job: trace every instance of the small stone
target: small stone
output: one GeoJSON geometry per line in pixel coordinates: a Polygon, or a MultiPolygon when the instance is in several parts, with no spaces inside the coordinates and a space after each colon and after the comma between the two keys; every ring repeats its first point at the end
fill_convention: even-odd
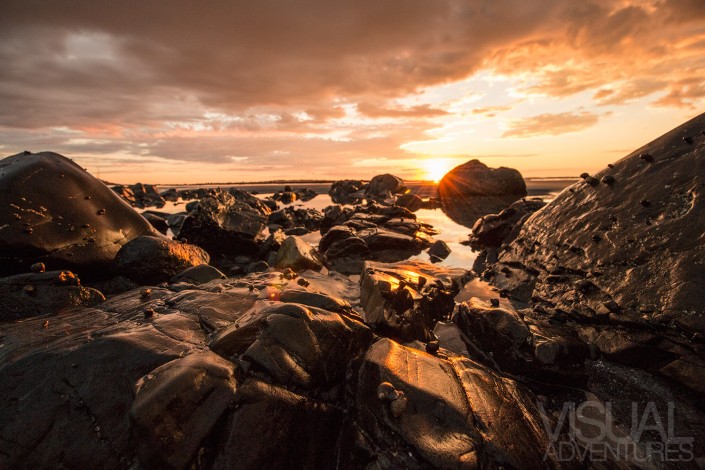
{"type": "Polygon", "coordinates": [[[591,237],[593,242],[595,243],[599,243],[601,241],[601,237],[597,234],[593,234],[591,237]]]}
{"type": "Polygon", "coordinates": [[[684,136],[686,137],[683,137],[683,141],[687,144],[693,144],[693,140],[692,137],[688,136],[684,136]]]}
{"type": "Polygon", "coordinates": [[[81,227],[84,228],[89,228],[90,226],[90,224],[86,223],[87,224],[82,224],[81,227]]]}
{"type": "Polygon", "coordinates": [[[27,295],[31,295],[32,296],[36,295],[36,288],[34,285],[28,284],[24,286],[23,290],[27,295]]]}
{"type": "Polygon", "coordinates": [[[580,174],[580,178],[583,179],[585,179],[589,177],[590,176],[589,173],[585,172],[584,172],[580,174]]]}
{"type": "Polygon", "coordinates": [[[144,318],[147,319],[153,318],[155,312],[151,307],[150,309],[149,307],[144,309],[144,318]]]}
{"type": "Polygon", "coordinates": [[[491,300],[490,298],[490,303],[492,307],[496,308],[500,306],[500,299],[496,298],[492,298],[491,300]]]}
{"type": "Polygon", "coordinates": [[[377,390],[377,395],[379,400],[384,401],[391,401],[395,400],[399,397],[401,392],[397,391],[391,383],[387,382],[383,382],[378,385],[377,390]]]}
{"type": "Polygon", "coordinates": [[[642,153],[639,158],[647,162],[652,162],[654,161],[654,157],[651,154],[647,153],[642,153]]]}
{"type": "Polygon", "coordinates": [[[43,328],[47,329],[49,325],[49,321],[47,320],[46,319],[43,323],[43,328]]]}
{"type": "Polygon", "coordinates": [[[140,295],[143,298],[148,298],[151,296],[152,292],[153,291],[149,288],[145,288],[141,290],[140,295]]]}
{"type": "Polygon", "coordinates": [[[91,198],[91,196],[85,196],[84,199],[86,200],[90,200],[91,198]]]}
{"type": "Polygon", "coordinates": [[[419,276],[418,281],[418,288],[419,290],[423,288],[423,286],[427,283],[427,279],[423,276],[419,276]]]}
{"type": "Polygon", "coordinates": [[[437,340],[433,340],[428,342],[425,347],[427,353],[434,355],[438,352],[439,348],[439,343],[437,340]]]}
{"type": "Polygon", "coordinates": [[[26,234],[30,234],[34,231],[33,230],[31,227],[25,227],[23,230],[24,233],[26,234]]]}
{"type": "Polygon", "coordinates": [[[606,175],[602,177],[601,182],[606,185],[611,186],[614,184],[615,180],[616,179],[612,176],[610,175],[606,175]]]}
{"type": "Polygon", "coordinates": [[[640,204],[644,207],[649,207],[651,204],[652,203],[648,200],[644,199],[640,201],[640,204]]]}
{"type": "Polygon", "coordinates": [[[299,278],[297,281],[297,284],[302,286],[304,287],[308,287],[310,284],[310,282],[303,278],[299,278]]]}
{"type": "Polygon", "coordinates": [[[106,209],[102,208],[97,211],[97,215],[104,215],[106,213],[106,209]]]}
{"type": "Polygon", "coordinates": [[[41,273],[46,271],[46,267],[43,262],[38,262],[31,265],[30,270],[35,273],[41,273]]]}
{"type": "Polygon", "coordinates": [[[612,169],[613,167],[614,169],[614,165],[612,164],[608,164],[608,166],[607,164],[608,168],[612,169]]]}
{"type": "Polygon", "coordinates": [[[599,185],[599,180],[591,176],[589,176],[585,178],[585,182],[594,187],[595,186],[599,185]]]}
{"type": "Polygon", "coordinates": [[[408,405],[408,400],[405,396],[403,392],[399,391],[399,397],[390,403],[390,410],[393,416],[396,418],[400,417],[406,409],[408,405]]]}
{"type": "Polygon", "coordinates": [[[283,277],[289,280],[292,280],[294,279],[299,275],[290,268],[285,268],[282,272],[283,277]]]}

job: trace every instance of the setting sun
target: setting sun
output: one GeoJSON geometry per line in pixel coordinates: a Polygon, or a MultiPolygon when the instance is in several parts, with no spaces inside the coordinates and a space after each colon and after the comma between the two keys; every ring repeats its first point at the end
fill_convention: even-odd
{"type": "Polygon", "coordinates": [[[454,165],[452,161],[448,159],[437,159],[429,159],[424,162],[424,167],[426,171],[424,175],[424,179],[431,180],[437,183],[441,180],[446,173],[452,169],[454,165]]]}

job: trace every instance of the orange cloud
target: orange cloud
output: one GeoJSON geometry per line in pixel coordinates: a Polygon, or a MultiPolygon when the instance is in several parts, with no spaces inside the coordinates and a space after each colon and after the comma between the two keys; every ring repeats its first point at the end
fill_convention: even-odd
{"type": "Polygon", "coordinates": [[[508,129],[504,132],[503,137],[516,137],[523,138],[550,135],[557,135],[571,132],[575,132],[595,125],[598,121],[600,116],[589,112],[575,113],[566,112],[554,114],[547,113],[526,118],[510,121],[508,129]]]}

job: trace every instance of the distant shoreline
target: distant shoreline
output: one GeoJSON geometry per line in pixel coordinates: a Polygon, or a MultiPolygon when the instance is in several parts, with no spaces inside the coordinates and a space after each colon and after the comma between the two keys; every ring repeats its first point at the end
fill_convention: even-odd
{"type": "MultiPolygon", "coordinates": [[[[223,182],[182,183],[142,183],[145,184],[153,184],[160,187],[193,187],[216,186],[256,185],[291,185],[314,184],[330,184],[340,180],[333,179],[328,180],[279,180],[257,181],[223,182]]],[[[580,178],[576,176],[565,176],[561,177],[531,177],[523,178],[527,182],[549,182],[576,181],[580,178]]],[[[405,180],[405,184],[415,184],[434,185],[439,184],[432,180],[405,180]]],[[[138,184],[142,182],[132,183],[117,183],[104,181],[104,183],[111,186],[118,185],[127,186],[133,184],[138,184]]]]}

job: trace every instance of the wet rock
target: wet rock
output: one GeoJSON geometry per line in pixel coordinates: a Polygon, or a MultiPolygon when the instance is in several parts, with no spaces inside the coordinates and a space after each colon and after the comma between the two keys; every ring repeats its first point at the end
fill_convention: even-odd
{"type": "MultiPolygon", "coordinates": [[[[146,324],[143,317],[144,304],[137,291],[103,303],[98,307],[116,310],[111,312],[94,308],[74,308],[62,310],[60,314],[46,316],[47,310],[36,309],[44,315],[21,322],[5,322],[1,324],[3,335],[0,351],[0,428],[0,466],[4,468],[54,468],[58,465],[67,468],[125,468],[125,462],[136,462],[135,445],[130,440],[131,431],[128,413],[134,401],[134,386],[139,379],[161,365],[191,351],[205,339],[197,318],[191,323],[181,314],[160,315],[146,324]]],[[[164,293],[156,289],[150,302],[157,303],[164,293]]]]}
{"type": "Polygon", "coordinates": [[[445,242],[441,240],[438,240],[432,244],[429,249],[428,252],[432,262],[436,262],[441,261],[446,258],[451,252],[451,250],[445,242]]]}
{"type": "Polygon", "coordinates": [[[168,280],[188,268],[202,264],[207,264],[210,260],[209,255],[199,247],[162,238],[143,236],[135,239],[123,246],[115,258],[115,265],[117,270],[127,277],[142,284],[157,284],[168,280]]]}
{"type": "Polygon", "coordinates": [[[96,305],[106,299],[103,294],[95,289],[81,286],[80,280],[71,272],[59,271],[49,271],[40,273],[22,274],[8,277],[0,278],[0,321],[3,321],[31,316],[42,315],[81,305],[88,306],[96,305]]]}
{"type": "Polygon", "coordinates": [[[359,180],[341,180],[333,183],[329,191],[332,201],[337,204],[355,204],[360,202],[364,197],[364,183],[359,180]]]}
{"type": "Polygon", "coordinates": [[[403,180],[400,178],[390,174],[376,175],[372,178],[365,189],[365,196],[367,199],[379,201],[392,201],[392,196],[402,191],[403,185],[403,180]]]}
{"type": "Polygon", "coordinates": [[[497,375],[487,368],[466,358],[454,357],[443,359],[398,344],[388,339],[380,339],[368,351],[358,374],[356,406],[359,423],[371,437],[378,466],[392,468],[489,468],[501,465],[518,468],[540,468],[553,463],[544,461],[543,456],[548,440],[541,430],[541,420],[532,394],[516,382],[497,375]],[[389,383],[393,395],[379,399],[379,388],[381,383],[389,383]]]}
{"type": "Polygon", "coordinates": [[[44,152],[35,154],[19,154],[0,160],[0,189],[6,209],[0,212],[0,226],[4,227],[0,232],[0,276],[27,272],[32,264],[43,261],[50,269],[69,269],[78,272],[83,276],[105,276],[113,259],[121,246],[137,236],[157,234],[149,223],[105,185],[67,158],[53,152],[44,152]],[[100,209],[106,209],[106,215],[97,215],[100,209]]]}
{"type": "Polygon", "coordinates": [[[289,236],[282,245],[277,254],[276,266],[279,268],[290,268],[294,270],[312,269],[317,270],[322,268],[322,264],[318,252],[307,243],[297,236],[289,236]]]}
{"type": "Polygon", "coordinates": [[[248,204],[237,199],[228,193],[223,193],[217,198],[210,197],[201,200],[198,206],[185,219],[179,233],[179,238],[184,238],[189,242],[204,248],[213,258],[221,255],[232,256],[255,253],[263,241],[262,231],[265,227],[268,214],[258,211],[248,204]]]}
{"type": "Polygon", "coordinates": [[[546,205],[546,203],[539,199],[521,199],[523,200],[517,201],[507,208],[503,210],[498,214],[487,215],[478,219],[473,227],[471,238],[468,243],[475,249],[499,248],[503,243],[509,243],[515,238],[524,222],[534,213],[546,205]]]}
{"type": "Polygon", "coordinates": [[[235,365],[213,353],[204,351],[165,363],[137,381],[135,400],[130,410],[133,435],[140,463],[146,467],[168,466],[172,468],[186,468],[195,457],[203,442],[234,400],[236,387],[234,374],[235,365]]]}
{"type": "Polygon", "coordinates": [[[368,323],[382,334],[405,340],[418,340],[426,342],[434,339],[432,331],[436,323],[450,316],[455,304],[453,299],[463,285],[469,278],[465,270],[436,268],[424,263],[402,263],[386,264],[367,261],[364,266],[360,281],[360,303],[365,312],[365,318],[368,323]]]}
{"type": "Polygon", "coordinates": [[[502,167],[495,169],[490,168],[478,160],[472,160],[455,168],[446,174],[439,184],[439,194],[442,200],[447,201],[462,200],[467,197],[478,196],[496,196],[511,195],[519,198],[527,195],[525,183],[520,173],[516,170],[502,167]]]}
{"type": "Polygon", "coordinates": [[[683,143],[680,137],[704,126],[705,115],[701,115],[639,149],[595,176],[599,179],[608,172],[619,179],[619,185],[602,185],[588,190],[581,182],[573,186],[574,192],[565,191],[525,223],[516,237],[500,255],[494,282],[497,286],[512,283],[503,272],[505,266],[530,290],[528,297],[538,297],[567,312],[574,309],[584,316],[600,311],[605,303],[611,301],[623,307],[615,316],[622,321],[646,322],[658,325],[670,324],[690,334],[705,331],[705,305],[703,301],[705,273],[697,261],[705,256],[705,249],[700,241],[705,230],[705,206],[697,192],[705,178],[705,171],[699,171],[702,165],[702,147],[693,147],[683,143]],[[572,278],[572,283],[551,283],[551,275],[559,272],[572,278]],[[578,280],[589,280],[594,287],[588,291],[574,288],[578,280]],[[579,231],[575,226],[576,219],[582,222],[579,231]],[[596,234],[602,241],[594,242],[596,234]]]}
{"type": "Polygon", "coordinates": [[[263,201],[250,193],[246,191],[235,188],[230,188],[227,192],[237,201],[247,204],[251,208],[255,211],[260,213],[264,215],[269,215],[273,210],[263,201]]]}
{"type": "Polygon", "coordinates": [[[246,269],[246,273],[253,273],[266,271],[270,268],[270,264],[266,261],[257,261],[249,264],[248,265],[246,269]]]}
{"type": "Polygon", "coordinates": [[[159,193],[160,197],[166,201],[173,202],[174,202],[178,201],[179,197],[178,191],[174,188],[171,188],[166,190],[159,193]]]}
{"type": "Polygon", "coordinates": [[[476,220],[483,215],[498,213],[510,205],[515,201],[527,195],[526,186],[521,174],[516,170],[502,167],[495,169],[489,168],[478,160],[472,160],[455,168],[445,175],[439,184],[439,194],[444,212],[455,221],[463,225],[472,227],[476,220]]]}
{"type": "MultiPolygon", "coordinates": [[[[223,438],[223,444],[215,458],[213,468],[221,469],[234,468],[333,468],[341,465],[340,442],[341,429],[344,422],[343,412],[335,405],[316,400],[255,378],[248,378],[237,390],[235,403],[237,408],[227,425],[223,438]]],[[[354,459],[344,459],[354,467],[354,459]]]]}
{"type": "Polygon", "coordinates": [[[142,213],[142,215],[156,230],[165,235],[169,229],[169,225],[167,221],[163,218],[148,212],[142,213]]]}
{"type": "Polygon", "coordinates": [[[173,283],[184,282],[195,284],[203,284],[218,279],[225,279],[226,275],[216,268],[207,264],[200,264],[188,268],[171,278],[169,282],[173,283]]]}
{"type": "Polygon", "coordinates": [[[402,195],[398,197],[395,203],[398,206],[404,207],[412,212],[415,212],[423,207],[423,202],[421,198],[411,193],[407,193],[402,195]]]}
{"type": "Polygon", "coordinates": [[[305,389],[319,388],[330,389],[344,379],[349,361],[359,356],[366,348],[372,338],[372,332],[356,318],[304,305],[277,302],[258,311],[247,320],[241,319],[238,328],[229,327],[218,334],[211,343],[212,349],[225,356],[239,354],[265,371],[278,384],[284,386],[295,386],[305,389]]]}

